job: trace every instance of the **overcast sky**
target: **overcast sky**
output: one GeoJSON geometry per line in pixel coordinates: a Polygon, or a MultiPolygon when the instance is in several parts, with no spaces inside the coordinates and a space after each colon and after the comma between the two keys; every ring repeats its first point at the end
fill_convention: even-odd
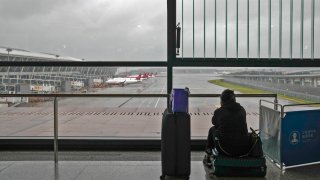
{"type": "Polygon", "coordinates": [[[0,46],[7,46],[15,48],[20,48],[37,52],[45,52],[65,55],[88,60],[104,60],[108,61],[117,60],[166,60],[166,2],[162,0],[154,0],[150,1],[142,0],[39,0],[0,0],[0,46]]]}
{"type": "MultiPolygon", "coordinates": [[[[24,49],[36,52],[45,52],[89,60],[104,61],[128,61],[132,60],[151,61],[166,61],[166,0],[36,0],[0,0],[0,46],[24,49]]],[[[203,0],[195,0],[195,57],[203,57],[203,0]]],[[[184,56],[192,56],[192,0],[184,0],[184,56]]],[[[214,11],[213,0],[206,0],[206,53],[208,57],[214,56],[214,11]]],[[[225,11],[224,0],[217,0],[217,31],[218,35],[217,42],[217,56],[224,57],[225,48],[225,11]]],[[[239,0],[240,5],[239,18],[239,57],[246,57],[246,0],[239,0]]],[[[228,57],[235,57],[235,1],[229,1],[228,20],[228,57]]],[[[257,10],[255,1],[251,0],[250,11],[250,57],[256,57],[257,33],[257,10]]],[[[262,0],[261,17],[261,57],[267,56],[267,1],[262,0]]],[[[272,25],[272,57],[278,57],[278,1],[273,0],[272,25]]],[[[294,56],[299,58],[300,32],[300,2],[296,2],[294,6],[294,56]]],[[[305,6],[304,51],[306,57],[310,57],[310,4],[311,0],[306,0],[305,6]]],[[[284,4],[283,19],[283,56],[288,56],[289,31],[288,27],[289,13],[288,8],[289,0],[283,0],[284,4]]],[[[320,4],[317,0],[316,8],[315,55],[319,58],[320,38],[320,12],[319,14],[320,4]]],[[[181,0],[178,0],[177,21],[181,21],[181,0]]]]}

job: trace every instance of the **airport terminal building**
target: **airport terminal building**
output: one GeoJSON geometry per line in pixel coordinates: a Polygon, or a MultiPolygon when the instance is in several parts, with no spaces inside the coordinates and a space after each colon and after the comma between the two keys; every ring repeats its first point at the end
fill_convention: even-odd
{"type": "MultiPolygon", "coordinates": [[[[86,89],[87,90],[96,85],[102,84],[109,78],[113,77],[117,71],[117,67],[77,67],[55,66],[30,66],[12,67],[1,67],[0,72],[1,81],[0,86],[0,92],[3,93],[13,94],[44,93],[70,93],[86,89]]],[[[29,61],[48,62],[52,61],[57,62],[61,61],[80,62],[85,60],[71,57],[57,55],[45,53],[32,52],[24,50],[12,48],[8,48],[0,47],[0,61],[28,62],[29,61]]]]}

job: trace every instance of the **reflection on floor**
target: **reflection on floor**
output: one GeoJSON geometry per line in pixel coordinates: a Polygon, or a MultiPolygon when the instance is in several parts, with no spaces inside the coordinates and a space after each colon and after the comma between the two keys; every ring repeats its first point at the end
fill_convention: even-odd
{"type": "MultiPolygon", "coordinates": [[[[16,180],[20,179],[27,180],[54,180],[58,179],[67,180],[71,179],[88,180],[102,179],[111,180],[145,180],[158,179],[161,174],[161,163],[159,160],[160,152],[60,152],[60,158],[61,160],[56,167],[53,161],[48,161],[47,157],[52,156],[52,152],[40,152],[41,158],[37,157],[37,152],[1,152],[0,160],[0,180],[16,180]],[[142,157],[145,157],[140,160],[137,160],[142,157]],[[28,156],[29,160],[25,161],[28,156]],[[101,158],[105,155],[105,158],[101,158]]],[[[278,168],[268,161],[268,170],[266,178],[250,178],[251,180],[258,179],[318,179],[320,175],[320,165],[315,165],[290,169],[282,173],[278,168]]],[[[201,160],[203,153],[201,152],[192,152],[191,172],[190,179],[193,180],[203,180],[210,179],[203,166],[201,160]]],[[[247,179],[245,178],[216,178],[219,179],[247,179]]]]}

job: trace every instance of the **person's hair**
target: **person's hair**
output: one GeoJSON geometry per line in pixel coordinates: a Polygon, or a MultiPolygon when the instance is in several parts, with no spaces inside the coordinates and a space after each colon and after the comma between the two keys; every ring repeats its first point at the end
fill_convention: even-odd
{"type": "Polygon", "coordinates": [[[231,89],[227,89],[223,91],[220,97],[221,98],[221,102],[225,103],[234,102],[236,101],[234,91],[230,90],[231,89]]]}

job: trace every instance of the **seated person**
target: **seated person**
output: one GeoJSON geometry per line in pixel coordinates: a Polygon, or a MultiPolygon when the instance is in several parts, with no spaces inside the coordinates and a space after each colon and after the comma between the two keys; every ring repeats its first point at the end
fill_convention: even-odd
{"type": "Polygon", "coordinates": [[[231,90],[227,89],[222,92],[220,97],[220,101],[221,107],[215,110],[212,119],[212,123],[213,125],[210,129],[208,135],[206,149],[206,155],[204,161],[207,165],[211,166],[210,156],[212,153],[212,149],[217,148],[218,152],[224,154],[224,155],[239,156],[247,153],[250,145],[249,144],[248,132],[246,118],[246,112],[244,108],[240,104],[236,102],[235,93],[231,90]],[[216,136],[219,140],[221,147],[216,144],[215,140],[216,136]]]}

